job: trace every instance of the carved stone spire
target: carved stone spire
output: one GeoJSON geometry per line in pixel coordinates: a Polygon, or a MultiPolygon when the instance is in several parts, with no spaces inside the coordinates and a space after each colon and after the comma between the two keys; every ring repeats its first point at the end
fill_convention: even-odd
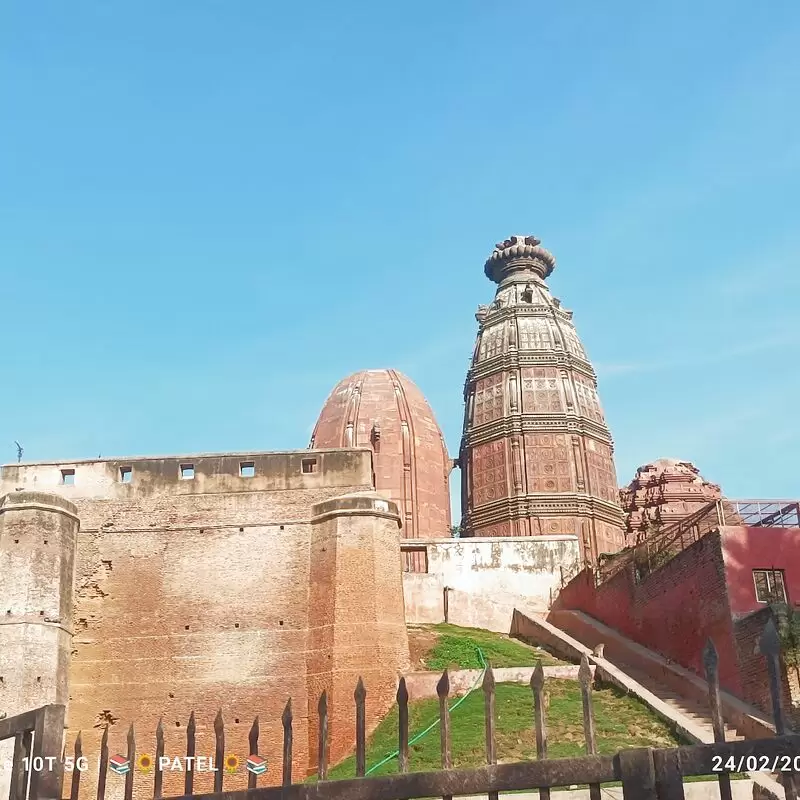
{"type": "Polygon", "coordinates": [[[466,408],[460,458],[462,469],[462,536],[517,536],[574,534],[580,537],[586,562],[594,562],[601,553],[615,552],[624,545],[623,522],[613,458],[613,442],[597,397],[596,376],[572,323],[572,314],[553,297],[544,281],[555,268],[555,258],[533,236],[513,236],[497,245],[485,265],[485,275],[499,286],[492,304],[478,308],[478,338],[465,386],[466,408]]]}

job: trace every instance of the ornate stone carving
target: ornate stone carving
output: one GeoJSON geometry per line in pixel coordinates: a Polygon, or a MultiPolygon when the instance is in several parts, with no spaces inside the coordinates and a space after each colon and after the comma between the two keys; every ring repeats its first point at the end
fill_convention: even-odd
{"type": "Polygon", "coordinates": [[[482,324],[487,317],[490,311],[490,305],[479,305],[475,315],[476,320],[482,324]]]}
{"type": "Polygon", "coordinates": [[[618,499],[610,436],[597,395],[595,376],[568,312],[554,299],[544,281],[552,272],[556,261],[535,237],[514,236],[498,244],[484,266],[487,277],[499,284],[493,305],[478,317],[478,338],[465,389],[468,409],[474,398],[473,414],[466,414],[462,447],[464,514],[461,527],[465,536],[508,535],[570,533],[581,536],[592,561],[601,553],[615,551],[624,545],[622,510],[618,499]]]}
{"type": "Polygon", "coordinates": [[[638,468],[635,477],[620,493],[620,499],[625,513],[626,531],[631,543],[641,540],[656,529],[673,524],[701,509],[710,502],[722,498],[721,487],[703,478],[693,463],[677,459],[662,458],[638,468]]]}
{"type": "Polygon", "coordinates": [[[490,280],[500,283],[507,271],[515,266],[523,264],[536,275],[542,279],[546,279],[552,272],[555,266],[555,260],[551,253],[540,246],[540,241],[534,237],[515,235],[497,244],[493,252],[485,264],[485,273],[490,280]]]}

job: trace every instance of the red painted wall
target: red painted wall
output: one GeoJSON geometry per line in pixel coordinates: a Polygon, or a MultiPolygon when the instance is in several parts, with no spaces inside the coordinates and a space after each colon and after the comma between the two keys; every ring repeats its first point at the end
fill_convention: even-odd
{"type": "Polygon", "coordinates": [[[724,527],[722,531],[722,545],[731,611],[735,618],[764,609],[766,604],[757,602],[752,572],[756,569],[783,569],[789,603],[800,604],[800,528],[768,528],[724,527]]]}
{"type": "Polygon", "coordinates": [[[634,583],[632,566],[595,589],[590,572],[582,572],[562,590],[553,608],[582,610],[637,642],[702,675],[702,651],[708,638],[714,641],[720,660],[720,682],[723,688],[740,695],[741,691],[730,607],[726,585],[727,574],[722,551],[720,534],[712,533],[707,535],[646,578],[640,585],[634,583]]]}

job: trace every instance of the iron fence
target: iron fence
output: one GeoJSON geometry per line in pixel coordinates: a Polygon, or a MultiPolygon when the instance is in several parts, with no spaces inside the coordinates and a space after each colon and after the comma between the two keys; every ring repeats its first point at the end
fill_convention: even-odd
{"type": "Polygon", "coordinates": [[[9,718],[0,719],[0,740],[15,739],[11,768],[9,795],[10,800],[58,800],[61,796],[63,772],[62,750],[65,710],[64,705],[49,705],[9,718]]]}
{"type": "MultiPolygon", "coordinates": [[[[291,698],[287,702],[282,715],[283,740],[281,786],[259,786],[259,775],[250,772],[247,790],[225,791],[223,770],[215,772],[213,793],[193,793],[193,772],[186,771],[183,800],[394,800],[486,794],[493,800],[502,792],[538,789],[541,800],[550,800],[551,788],[588,784],[591,800],[599,800],[601,784],[621,781],[625,800],[684,800],[684,778],[692,776],[716,776],[721,800],[731,800],[730,774],[760,764],[787,764],[790,770],[800,764],[800,737],[787,729],[781,703],[780,644],[775,624],[769,620],[759,643],[768,668],[776,737],[727,743],[719,698],[718,654],[709,640],[703,654],[715,743],[665,749],[631,748],[610,756],[598,754],[592,695],[592,674],[586,654],[582,658],[579,673],[586,755],[575,758],[548,759],[546,683],[541,663],[537,664],[530,682],[537,759],[498,764],[495,729],[495,677],[489,665],[483,675],[485,746],[485,766],[455,770],[452,765],[449,673],[445,670],[438,683],[441,770],[412,773],[409,749],[409,695],[404,678],[400,680],[396,696],[398,712],[397,774],[370,778],[366,773],[366,688],[360,678],[355,690],[355,779],[328,780],[328,700],[324,691],[319,701],[317,782],[295,784],[292,771],[293,721],[291,698]]],[[[14,761],[15,775],[21,775],[20,765],[25,753],[30,753],[30,735],[33,731],[33,754],[46,755],[61,749],[64,706],[49,706],[0,722],[0,737],[17,736],[14,761]]],[[[21,776],[14,784],[12,800],[55,800],[61,796],[62,769],[40,774],[32,771],[29,793],[24,793],[25,781],[21,776]]],[[[162,799],[164,739],[162,722],[157,725],[152,791],[153,800],[162,799]]],[[[109,758],[107,727],[101,745],[97,800],[105,800],[109,758]]],[[[216,759],[223,764],[225,745],[223,714],[218,713],[214,724],[216,759]]],[[[783,788],[786,800],[796,800],[795,775],[790,771],[783,773],[783,788]]],[[[126,759],[132,767],[136,758],[136,739],[133,724],[128,730],[126,759]]],[[[73,770],[68,795],[71,800],[79,800],[83,774],[73,770]]],[[[195,726],[193,712],[187,730],[186,756],[195,757],[195,726]]],[[[258,755],[259,723],[257,716],[248,736],[252,758],[258,755]]],[[[134,769],[125,774],[124,800],[133,800],[134,769]]],[[[74,763],[83,755],[80,733],[74,745],[74,763]]]]}

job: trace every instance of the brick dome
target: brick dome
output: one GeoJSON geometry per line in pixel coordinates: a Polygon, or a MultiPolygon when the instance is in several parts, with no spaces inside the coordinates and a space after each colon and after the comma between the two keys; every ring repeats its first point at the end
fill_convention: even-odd
{"type": "Polygon", "coordinates": [[[424,539],[450,536],[450,502],[448,482],[451,466],[441,430],[427,401],[417,386],[405,375],[390,369],[358,371],[343,380],[333,389],[320,414],[311,439],[310,448],[349,447],[372,447],[376,489],[399,505],[403,522],[402,537],[424,539]]]}

